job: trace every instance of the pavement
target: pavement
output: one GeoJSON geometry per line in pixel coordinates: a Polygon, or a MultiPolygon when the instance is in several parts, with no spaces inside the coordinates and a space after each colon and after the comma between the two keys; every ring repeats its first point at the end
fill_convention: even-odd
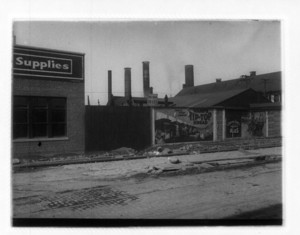
{"type": "Polygon", "coordinates": [[[271,148],[266,148],[251,150],[244,150],[208,153],[167,157],[163,157],[155,156],[146,158],[116,161],[102,162],[79,164],[60,165],[51,167],[37,169],[25,168],[19,169],[20,173],[24,172],[26,178],[26,171],[37,171],[42,170],[43,174],[39,176],[45,179],[50,180],[54,178],[60,179],[61,175],[73,177],[76,175],[79,177],[84,176],[93,176],[99,179],[108,179],[125,178],[140,174],[158,174],[166,172],[183,171],[196,169],[207,170],[222,166],[235,165],[236,163],[241,164],[247,164],[255,162],[261,158],[267,157],[273,159],[278,159],[281,155],[282,147],[275,147],[271,148]]]}
{"type": "Polygon", "coordinates": [[[78,218],[75,224],[85,218],[104,219],[210,219],[237,218],[242,215],[246,218],[257,218],[258,214],[264,214],[263,219],[281,218],[280,207],[282,201],[281,162],[264,161],[269,157],[280,156],[281,148],[267,148],[248,151],[243,150],[229,152],[179,156],[172,159],[172,164],[169,157],[153,157],[147,159],[67,165],[32,169],[34,170],[13,173],[13,218],[64,218],[78,218]],[[199,165],[201,169],[212,171],[203,174],[180,174],[184,167],[198,169],[199,165]],[[237,167],[228,169],[214,171],[218,167],[214,163],[233,165],[238,162],[237,167]],[[169,170],[175,167],[179,170],[169,170]],[[243,163],[246,167],[240,167],[243,163]],[[249,166],[254,163],[259,164],[249,166]],[[163,169],[168,169],[165,173],[163,169]],[[170,173],[175,174],[170,177],[170,173]]]}
{"type": "Polygon", "coordinates": [[[139,152],[130,148],[124,147],[106,152],[99,152],[79,154],[70,153],[45,156],[29,156],[18,159],[14,158],[12,161],[14,171],[23,168],[32,168],[48,166],[53,166],[84,163],[107,162],[113,161],[132,160],[160,157],[185,156],[190,155],[196,156],[208,153],[215,153],[249,150],[277,147],[281,146],[281,137],[276,137],[274,138],[261,138],[245,140],[243,139],[233,141],[229,140],[216,142],[210,141],[198,143],[199,142],[166,144],[157,146],[153,146],[139,152]]]}

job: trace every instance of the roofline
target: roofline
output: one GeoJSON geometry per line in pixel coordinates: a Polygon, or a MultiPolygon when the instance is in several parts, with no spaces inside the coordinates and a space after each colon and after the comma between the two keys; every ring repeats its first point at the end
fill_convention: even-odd
{"type": "MultiPolygon", "coordinates": [[[[257,77],[267,75],[279,73],[282,73],[282,71],[277,71],[275,72],[260,74],[254,76],[250,76],[246,78],[235,78],[226,80],[222,80],[221,83],[223,82],[237,80],[252,79],[256,78],[257,77]]],[[[217,82],[210,82],[212,83],[207,83],[195,86],[194,87],[205,85],[211,84],[215,84],[217,82]]],[[[190,88],[192,87],[188,87],[186,88],[190,88]]]]}
{"type": "MultiPolygon", "coordinates": [[[[221,83],[231,81],[237,80],[254,79],[260,76],[269,75],[271,74],[282,73],[282,71],[275,71],[277,72],[266,73],[257,75],[252,77],[244,78],[235,78],[226,80],[222,80],[221,83]]],[[[212,83],[207,83],[203,84],[195,85],[192,87],[186,87],[181,89],[174,97],[175,97],[182,91],[195,88],[202,86],[214,84],[216,84],[216,82],[210,82],[212,83]]],[[[183,96],[182,94],[181,96],[183,96]]]]}
{"type": "Polygon", "coordinates": [[[42,50],[55,52],[60,53],[64,53],[78,55],[85,56],[85,53],[77,52],[69,51],[54,49],[45,48],[41,47],[30,46],[24,45],[17,44],[13,45],[14,49],[15,47],[18,48],[31,49],[42,50]]]}

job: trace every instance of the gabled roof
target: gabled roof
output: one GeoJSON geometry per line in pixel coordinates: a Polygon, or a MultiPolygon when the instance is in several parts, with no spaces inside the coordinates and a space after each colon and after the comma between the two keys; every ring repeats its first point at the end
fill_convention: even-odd
{"type": "Polygon", "coordinates": [[[203,107],[201,108],[211,107],[217,105],[222,102],[231,98],[248,90],[253,90],[251,89],[235,89],[237,90],[222,91],[211,93],[200,93],[191,95],[179,96],[174,97],[169,99],[178,107],[203,107]]]}
{"type": "Polygon", "coordinates": [[[232,90],[246,89],[251,88],[259,92],[265,92],[265,83],[267,92],[273,91],[281,91],[281,72],[275,72],[273,73],[263,74],[251,77],[244,78],[240,78],[229,80],[201,85],[192,87],[183,88],[175,97],[179,96],[183,96],[196,94],[211,93],[220,92],[224,92],[232,90]]]}

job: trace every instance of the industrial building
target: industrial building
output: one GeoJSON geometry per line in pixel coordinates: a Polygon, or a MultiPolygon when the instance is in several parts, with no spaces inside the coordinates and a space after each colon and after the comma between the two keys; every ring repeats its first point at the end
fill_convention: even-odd
{"type": "Polygon", "coordinates": [[[13,158],[19,158],[30,156],[46,155],[53,156],[66,153],[83,153],[85,146],[84,140],[85,127],[84,117],[85,113],[84,96],[84,54],[41,48],[17,45],[14,45],[13,52],[13,72],[12,95],[12,114],[13,118],[12,133],[13,158]]]}
{"type": "Polygon", "coordinates": [[[169,101],[167,95],[163,98],[158,98],[158,95],[153,93],[153,87],[150,87],[150,70],[149,66],[150,62],[146,61],[142,62],[143,68],[143,77],[142,75],[143,82],[143,97],[132,97],[131,86],[131,68],[124,68],[124,79],[125,85],[124,96],[114,96],[112,88],[112,72],[110,69],[108,72],[108,101],[107,106],[137,106],[142,107],[149,106],[153,107],[154,106],[161,106],[170,105],[173,103],[169,101]]]}

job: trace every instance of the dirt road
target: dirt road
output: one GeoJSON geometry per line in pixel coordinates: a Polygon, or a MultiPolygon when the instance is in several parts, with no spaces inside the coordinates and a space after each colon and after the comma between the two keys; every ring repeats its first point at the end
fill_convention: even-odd
{"type": "MultiPolygon", "coordinates": [[[[92,174],[80,175],[80,164],[77,178],[67,171],[62,175],[53,174],[56,168],[37,172],[18,173],[14,175],[13,192],[13,218],[79,218],[150,219],[219,219],[237,216],[243,214],[245,220],[248,212],[259,210],[276,206],[282,204],[281,162],[260,165],[193,175],[165,177],[136,177],[124,179],[108,179],[100,178],[92,174]],[[47,175],[52,177],[42,177],[47,175]]],[[[272,214],[270,219],[274,217],[278,218],[282,216],[272,214]]]]}

